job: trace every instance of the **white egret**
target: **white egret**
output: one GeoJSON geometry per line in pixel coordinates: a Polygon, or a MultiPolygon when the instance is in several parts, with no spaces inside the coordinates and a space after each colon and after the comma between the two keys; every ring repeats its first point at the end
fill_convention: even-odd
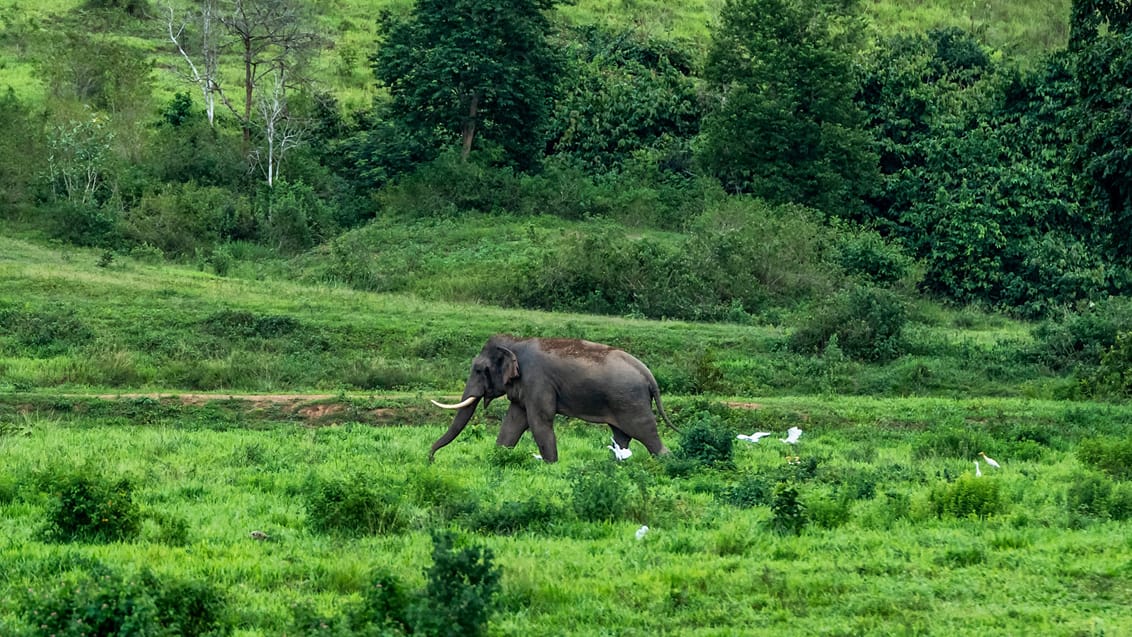
{"type": "Polygon", "coordinates": [[[974,462],[975,468],[975,476],[977,477],[981,477],[982,473],[980,467],[979,461],[975,460],[974,462]]]}
{"type": "Polygon", "coordinates": [[[796,427],[792,427],[788,430],[788,434],[787,438],[779,439],[783,442],[792,445],[797,443],[799,439],[803,432],[800,428],[796,427]]]}
{"type": "Polygon", "coordinates": [[[738,434],[737,439],[741,440],[745,440],[753,443],[757,443],[761,438],[772,435],[771,432],[757,432],[751,435],[743,434],[738,434]]]}
{"type": "Polygon", "coordinates": [[[638,541],[643,539],[649,530],[649,528],[647,525],[643,525],[635,532],[635,536],[638,541]]]}
{"type": "Polygon", "coordinates": [[[621,448],[614,438],[612,445],[608,445],[607,448],[611,450],[618,461],[622,461],[628,458],[632,455],[632,451],[628,448],[621,448]]]}
{"type": "Polygon", "coordinates": [[[1000,464],[996,461],[988,456],[983,452],[979,452],[979,454],[988,465],[995,468],[1000,468],[1000,464]]]}

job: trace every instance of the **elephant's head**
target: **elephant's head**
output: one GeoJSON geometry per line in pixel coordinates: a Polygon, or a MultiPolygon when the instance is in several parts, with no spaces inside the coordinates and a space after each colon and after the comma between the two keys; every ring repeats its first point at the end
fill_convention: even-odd
{"type": "Polygon", "coordinates": [[[487,343],[473,362],[461,402],[449,405],[431,401],[439,407],[458,410],[450,427],[431,447],[429,457],[430,463],[436,451],[448,444],[460,434],[474,413],[477,404],[482,398],[485,410],[492,400],[506,394],[507,386],[519,377],[519,367],[517,357],[513,351],[492,339],[487,343]]]}

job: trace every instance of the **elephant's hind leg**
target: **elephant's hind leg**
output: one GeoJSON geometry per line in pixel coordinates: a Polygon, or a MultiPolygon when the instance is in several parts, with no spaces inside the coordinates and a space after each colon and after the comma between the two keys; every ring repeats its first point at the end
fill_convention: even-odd
{"type": "Polygon", "coordinates": [[[622,426],[624,431],[643,444],[650,453],[654,455],[666,454],[670,452],[660,439],[657,427],[657,421],[650,409],[647,415],[642,415],[623,421],[622,426]]]}
{"type": "Polygon", "coordinates": [[[624,448],[628,448],[632,437],[618,427],[610,424],[613,436],[613,439],[617,446],[624,448]]]}

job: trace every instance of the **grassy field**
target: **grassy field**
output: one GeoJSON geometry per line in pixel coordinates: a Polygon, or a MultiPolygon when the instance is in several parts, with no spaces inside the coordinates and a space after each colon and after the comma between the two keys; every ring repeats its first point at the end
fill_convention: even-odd
{"type": "Polygon", "coordinates": [[[528,438],[513,453],[494,450],[490,424],[476,424],[428,466],[424,451],[445,424],[435,415],[416,426],[371,427],[349,422],[315,428],[218,403],[185,407],[138,399],[109,407],[85,401],[8,399],[0,400],[0,628],[5,635],[41,634],[24,630],[28,603],[100,565],[133,575],[148,566],[160,580],[207,580],[224,593],[223,622],[236,635],[337,634],[342,611],[358,600],[374,572],[392,573],[412,589],[423,585],[431,528],[446,527],[492,551],[503,582],[488,634],[639,635],[653,634],[924,635],[1040,634],[1045,635],[1118,635],[1132,632],[1132,544],[1128,535],[1132,488],[1083,463],[1076,451],[1084,440],[1117,440],[1132,419],[1132,408],[1009,399],[766,398],[758,410],[727,410],[695,400],[670,400],[680,423],[711,420],[728,431],[805,429],[796,449],[772,439],[735,447],[732,463],[682,472],[639,452],[624,463],[614,463],[606,449],[608,431],[579,423],[559,423],[563,462],[548,466],[529,458],[534,446],[528,438]],[[86,475],[129,480],[142,522],[135,538],[111,543],[50,541],[44,536],[55,476],[77,468],[86,475]],[[336,529],[314,514],[320,484],[368,485],[372,505],[386,511],[385,524],[373,533],[336,529]],[[583,519],[596,476],[622,487],[623,500],[607,501],[609,520],[583,519]],[[972,459],[984,448],[1003,465],[975,479],[972,459]],[[299,628],[295,608],[311,604],[324,628],[299,628]],[[795,490],[797,500],[783,499],[781,484],[795,490]],[[1095,496],[1096,485],[1108,485],[1108,499],[1095,496]],[[271,538],[261,542],[248,537],[257,529],[271,538]],[[641,524],[650,528],[641,540],[634,537],[641,524]]]}
{"type": "Polygon", "coordinates": [[[426,588],[432,529],[453,529],[464,545],[490,548],[502,577],[489,635],[797,634],[818,635],[1115,635],[1132,633],[1132,449],[1127,442],[1132,406],[1050,399],[1075,381],[1033,363],[1030,325],[922,302],[912,313],[910,354],[883,365],[791,354],[783,345],[795,318],[785,312],[775,324],[709,324],[534,312],[485,306],[444,286],[445,273],[504,267],[515,254],[498,237],[521,243],[528,223],[499,216],[486,236],[483,220],[444,221],[422,229],[374,228],[375,268],[391,276],[410,267],[422,274],[386,293],[358,292],[327,282],[317,252],[289,262],[241,254],[224,278],[207,263],[183,264],[48,244],[11,226],[0,245],[0,635],[41,635],[34,611],[65,613],[85,600],[213,599],[215,633],[240,635],[363,635],[349,625],[377,573],[391,575],[412,592],[426,588]],[[494,431],[507,405],[499,400],[429,465],[426,450],[447,426],[447,415],[427,407],[427,397],[458,395],[470,360],[491,332],[587,337],[624,346],[655,370],[670,413],[685,435],[662,432],[675,457],[653,460],[641,448],[624,464],[610,458],[607,429],[574,421],[559,421],[560,464],[542,465],[528,436],[513,452],[494,448],[494,431]],[[61,537],[80,477],[109,489],[86,504],[130,532],[110,539],[61,537]],[[702,440],[691,431],[736,444],[729,457],[704,465],[702,440]],[[230,395],[259,392],[324,394],[285,401],[228,399],[230,395]],[[404,232],[431,237],[447,249],[423,249],[397,237],[404,232]],[[777,441],[793,425],[805,430],[796,448],[777,441]],[[733,437],[759,430],[776,433],[756,446],[733,437]],[[973,475],[980,450],[1003,464],[973,475]],[[160,400],[136,394],[209,394],[160,400]],[[155,586],[174,597],[144,597],[155,586]]]}

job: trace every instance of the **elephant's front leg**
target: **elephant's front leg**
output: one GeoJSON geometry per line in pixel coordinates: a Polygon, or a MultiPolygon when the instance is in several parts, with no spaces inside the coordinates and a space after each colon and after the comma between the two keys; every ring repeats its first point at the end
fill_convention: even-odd
{"type": "Polygon", "coordinates": [[[539,449],[542,460],[549,463],[557,462],[558,456],[555,433],[553,429],[553,424],[555,415],[553,411],[528,411],[528,425],[539,449]]]}
{"type": "Polygon", "coordinates": [[[528,428],[527,416],[526,411],[522,406],[515,402],[511,402],[510,406],[503,420],[497,439],[497,445],[512,448],[517,444],[522,435],[528,428]]]}

